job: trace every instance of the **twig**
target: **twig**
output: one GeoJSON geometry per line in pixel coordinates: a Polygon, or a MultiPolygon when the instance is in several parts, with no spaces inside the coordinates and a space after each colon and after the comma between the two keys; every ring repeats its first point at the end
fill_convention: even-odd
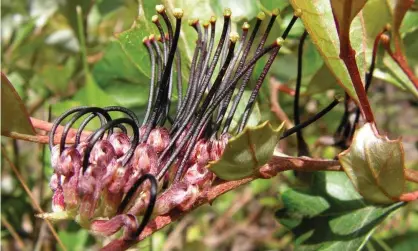
{"type": "MultiPolygon", "coordinates": [[[[25,183],[21,175],[17,169],[14,165],[10,160],[6,153],[5,149],[2,146],[2,155],[7,162],[10,166],[12,170],[15,174],[24,189],[28,195],[34,207],[38,212],[43,214],[44,212],[40,206],[35,199],[32,193],[25,183]]],[[[59,238],[58,234],[57,233],[50,222],[51,221],[45,220],[52,234],[61,248],[64,250],[66,250],[65,246],[59,238]]]]}
{"type": "Polygon", "coordinates": [[[25,250],[25,245],[23,241],[14,229],[13,227],[3,215],[2,214],[1,219],[2,225],[7,229],[16,242],[17,245],[20,250],[25,250]]]}
{"type": "MultiPolygon", "coordinates": [[[[11,132],[3,131],[1,135],[15,139],[33,142],[44,144],[48,144],[49,139],[49,135],[38,135],[40,134],[34,135],[24,134],[16,132],[11,132]]],[[[52,123],[42,120],[30,117],[30,120],[34,128],[47,132],[51,131],[52,123]]],[[[76,129],[70,129],[68,134],[66,143],[70,144],[74,143],[75,138],[77,131],[76,129]]],[[[54,143],[59,144],[61,140],[61,136],[64,128],[63,126],[58,126],[55,136],[54,143]]],[[[85,138],[92,133],[89,131],[83,131],[82,135],[81,140],[85,139],[85,138]]]]}
{"type": "Polygon", "coordinates": [[[286,129],[289,129],[293,127],[292,123],[286,114],[282,109],[280,105],[278,100],[279,94],[280,89],[282,85],[276,78],[272,77],[271,77],[269,82],[270,84],[270,96],[271,110],[276,116],[279,120],[284,122],[285,124],[286,129]]]}
{"type": "MultiPolygon", "coordinates": [[[[14,132],[2,132],[2,136],[10,137],[11,138],[21,140],[38,143],[44,144],[48,144],[49,142],[49,136],[45,135],[31,135],[14,132]]],[[[55,144],[59,144],[60,142],[61,133],[57,133],[55,136],[54,141],[55,144]]],[[[73,144],[75,141],[75,136],[67,138],[66,144],[73,144]]],[[[86,137],[82,137],[82,139],[84,138],[86,137]]]]}

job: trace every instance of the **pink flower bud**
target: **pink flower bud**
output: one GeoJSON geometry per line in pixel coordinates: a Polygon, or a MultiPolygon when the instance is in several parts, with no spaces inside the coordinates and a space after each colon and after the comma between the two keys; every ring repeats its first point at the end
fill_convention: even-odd
{"type": "Polygon", "coordinates": [[[96,185],[96,178],[92,175],[92,171],[89,167],[89,169],[87,169],[83,176],[80,178],[77,189],[79,195],[82,197],[87,194],[92,194],[96,185]]]}
{"type": "Polygon", "coordinates": [[[143,214],[149,202],[149,198],[150,194],[149,192],[149,188],[144,188],[144,187],[149,187],[149,183],[148,186],[145,183],[145,186],[143,184],[142,188],[141,188],[137,190],[142,191],[134,200],[132,207],[131,206],[127,212],[130,214],[137,215],[143,214]]]}
{"type": "Polygon", "coordinates": [[[134,155],[131,161],[131,166],[133,170],[138,170],[141,174],[150,173],[154,174],[156,172],[158,159],[157,154],[153,147],[151,145],[147,144],[141,144],[137,146],[135,150],[134,155]]]}
{"type": "Polygon", "coordinates": [[[196,201],[199,195],[199,190],[197,186],[193,185],[189,185],[188,188],[188,192],[184,199],[184,200],[176,207],[182,211],[186,211],[190,209],[196,201]]]}
{"type": "Polygon", "coordinates": [[[222,135],[219,140],[212,140],[210,143],[211,147],[210,148],[210,160],[212,161],[216,161],[220,159],[224,151],[230,137],[230,135],[226,133],[222,135]]]}
{"type": "Polygon", "coordinates": [[[64,150],[61,155],[59,159],[59,162],[56,170],[58,174],[61,174],[67,177],[73,175],[81,166],[81,157],[77,150],[73,147],[69,147],[64,150]]]}
{"type": "Polygon", "coordinates": [[[204,139],[200,139],[196,144],[189,159],[189,163],[192,164],[197,163],[202,165],[206,165],[208,163],[210,155],[209,148],[209,143],[204,139]]]}
{"type": "Polygon", "coordinates": [[[59,149],[60,147],[59,145],[55,145],[51,150],[51,165],[54,170],[56,170],[57,169],[60,157],[60,153],[59,149]]]}
{"type": "Polygon", "coordinates": [[[91,151],[90,156],[89,162],[94,168],[92,169],[100,169],[98,170],[93,170],[93,172],[95,172],[103,170],[109,165],[110,161],[116,157],[115,150],[112,145],[108,140],[100,140],[100,141],[96,143],[91,151]]]}
{"type": "Polygon", "coordinates": [[[166,214],[171,210],[176,207],[181,207],[179,208],[184,209],[191,205],[196,201],[198,194],[198,190],[196,186],[190,185],[184,182],[180,182],[174,184],[167,190],[158,197],[155,207],[155,211],[158,215],[162,215],[166,214]]]}
{"type": "Polygon", "coordinates": [[[162,127],[158,127],[160,128],[156,128],[151,131],[147,141],[147,143],[153,147],[157,153],[161,153],[168,145],[170,140],[170,138],[168,130],[162,127]]]}
{"type": "Polygon", "coordinates": [[[120,228],[124,227],[124,239],[132,239],[133,235],[137,229],[138,225],[137,220],[135,216],[130,214],[122,214],[116,216],[109,220],[97,220],[93,221],[90,228],[93,232],[101,235],[108,236],[115,234],[120,228]]]}
{"type": "Polygon", "coordinates": [[[59,174],[58,176],[55,172],[51,177],[50,179],[49,186],[53,192],[54,191],[58,188],[59,184],[60,186],[60,182],[59,178],[60,180],[59,174]]]}
{"type": "Polygon", "coordinates": [[[116,161],[120,164],[117,164],[118,167],[117,168],[108,187],[107,187],[109,192],[114,194],[121,193],[126,182],[127,182],[125,176],[126,172],[126,168],[121,165],[120,162],[116,161]]]}
{"type": "Polygon", "coordinates": [[[129,137],[124,133],[113,133],[109,138],[109,142],[112,144],[116,154],[117,158],[124,156],[129,149],[131,145],[131,143],[129,137]]]}
{"type": "Polygon", "coordinates": [[[208,170],[205,166],[206,165],[195,164],[188,168],[188,169],[184,177],[183,181],[188,184],[195,185],[202,189],[207,188],[210,184],[212,180],[213,176],[213,173],[208,170]]]}
{"type": "Polygon", "coordinates": [[[52,211],[55,212],[61,212],[65,210],[65,206],[63,190],[61,186],[58,186],[55,190],[53,195],[52,198],[52,211]]]}
{"type": "Polygon", "coordinates": [[[67,205],[67,208],[71,208],[70,209],[78,207],[79,198],[78,193],[78,176],[76,175],[72,175],[74,176],[66,177],[65,179],[62,186],[63,187],[65,204],[67,205]]]}

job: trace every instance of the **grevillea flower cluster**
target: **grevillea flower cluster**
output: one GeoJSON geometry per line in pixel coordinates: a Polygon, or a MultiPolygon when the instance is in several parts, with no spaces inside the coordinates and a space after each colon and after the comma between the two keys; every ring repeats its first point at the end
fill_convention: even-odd
{"type": "Polygon", "coordinates": [[[123,238],[128,240],[136,238],[144,228],[151,217],[165,214],[174,209],[185,211],[191,208],[200,194],[204,193],[216,178],[206,167],[210,161],[216,161],[221,157],[230,137],[242,131],[246,125],[260,88],[283,42],[297,18],[297,12],[281,37],[266,46],[266,41],[279,11],[274,9],[263,34],[259,30],[266,15],[260,12],[251,33],[249,24],[244,22],[241,35],[231,31],[231,12],[228,8],[224,11],[222,31],[219,40],[215,44],[216,18],[212,16],[208,21],[190,20],[190,24],[198,34],[187,85],[183,83],[181,54],[177,49],[183,12],[180,8],[172,11],[175,21],[173,25],[164,6],[160,5],[156,8],[157,14],[151,18],[160,33],[143,38],[143,43],[149,54],[151,66],[151,76],[147,109],[142,123],[133,111],[119,106],[100,107],[77,107],[66,112],[56,119],[50,134],[51,161],[54,172],[49,185],[53,191],[53,213],[43,216],[51,218],[73,218],[81,225],[99,234],[109,236],[124,228],[123,238]],[[250,80],[257,61],[264,56],[268,58],[247,102],[244,113],[236,114],[237,107],[250,80]],[[83,132],[87,125],[94,120],[100,120],[101,127],[84,137],[83,132]],[[79,125],[73,144],[66,144],[69,131],[78,120],[79,125]],[[66,120],[59,144],[53,145],[58,126],[66,120]],[[175,112],[171,108],[174,87],[178,94],[175,112]],[[235,115],[240,121],[237,128],[231,128],[231,122],[235,115]],[[261,37],[258,43],[254,43],[259,32],[261,37]],[[117,120],[111,117],[119,112],[117,120]]]}

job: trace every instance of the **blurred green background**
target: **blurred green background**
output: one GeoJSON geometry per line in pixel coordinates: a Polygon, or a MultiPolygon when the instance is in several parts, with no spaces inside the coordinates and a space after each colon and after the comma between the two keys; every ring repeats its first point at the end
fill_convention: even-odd
{"type": "MultiPolygon", "coordinates": [[[[142,45],[142,37],[157,32],[150,20],[159,1],[136,0],[3,0],[1,6],[1,68],[17,91],[32,117],[48,120],[48,109],[52,109],[52,119],[71,107],[82,105],[120,105],[133,109],[142,118],[147,101],[150,67],[145,49],[142,45]],[[76,6],[80,6],[82,22],[77,22],[76,6]]],[[[288,172],[270,180],[259,180],[220,197],[211,206],[206,205],[137,245],[143,250],[294,250],[293,234],[275,219],[275,211],[284,205],[280,194],[289,187],[304,186],[293,174],[288,172]]],[[[402,135],[408,168],[417,168],[418,102],[416,97],[405,89],[405,77],[390,60],[380,59],[370,93],[370,99],[381,130],[393,138],[402,135]]],[[[34,217],[35,213],[26,194],[2,157],[1,185],[2,219],[1,237],[3,250],[19,250],[19,246],[11,231],[16,232],[27,250],[57,250],[56,244],[43,221],[34,217]]],[[[170,0],[163,2],[167,8],[180,7],[184,9],[186,19],[198,17],[204,20],[215,14],[221,20],[223,8],[230,7],[233,14],[233,29],[239,31],[244,20],[254,24],[257,13],[264,10],[268,16],[273,8],[279,8],[281,12],[269,39],[278,38],[293,15],[293,10],[288,1],[258,0],[170,0]]],[[[43,146],[2,137],[2,143],[44,210],[50,211],[51,191],[47,185],[52,172],[49,161],[49,151],[43,146]]],[[[303,58],[304,64],[301,103],[305,108],[302,112],[302,121],[331,102],[334,95],[343,93],[311,41],[307,38],[303,58]]],[[[296,51],[300,36],[304,30],[302,23],[298,20],[273,66],[259,96],[252,116],[258,121],[269,120],[276,124],[282,122],[271,110],[270,86],[279,82],[292,89],[295,84],[297,56],[296,51]]],[[[388,218],[377,228],[366,248],[372,250],[418,250],[418,203],[411,203],[388,218]]],[[[345,108],[341,104],[319,121],[305,130],[304,134],[314,157],[333,158],[340,150],[320,144],[333,136],[345,108]]],[[[109,240],[92,235],[72,222],[63,222],[56,225],[60,238],[69,250],[96,250],[109,240]]],[[[413,9],[406,17],[402,30],[409,63],[418,73],[418,25],[417,10],[413,9]]],[[[180,45],[185,63],[190,61],[197,36],[191,27],[184,25],[180,45]]],[[[277,99],[287,116],[292,119],[293,97],[285,92],[279,92],[277,99]]],[[[280,149],[290,155],[295,155],[295,140],[291,138],[280,144],[280,149]]],[[[256,66],[255,78],[262,69],[261,63],[256,66]]]]}

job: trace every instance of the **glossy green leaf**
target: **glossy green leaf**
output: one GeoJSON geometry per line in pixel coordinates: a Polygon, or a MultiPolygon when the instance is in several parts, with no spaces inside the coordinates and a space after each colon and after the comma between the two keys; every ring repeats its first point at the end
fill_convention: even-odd
{"type": "Polygon", "coordinates": [[[337,79],[333,76],[328,67],[324,64],[315,74],[310,81],[307,89],[307,93],[310,94],[321,93],[325,91],[330,89],[334,89],[339,86],[337,84],[337,79]]]}
{"type": "Polygon", "coordinates": [[[350,27],[353,20],[361,10],[364,6],[367,0],[331,0],[331,5],[335,20],[339,28],[338,29],[339,37],[340,41],[346,40],[348,43],[350,40],[350,27]]]}
{"type": "Polygon", "coordinates": [[[86,76],[85,85],[79,90],[77,92],[71,99],[54,105],[53,110],[54,114],[60,114],[73,107],[78,106],[93,106],[102,107],[116,105],[120,105],[116,101],[100,88],[89,72],[86,76]]]}
{"type": "Polygon", "coordinates": [[[368,123],[356,131],[352,144],[347,150],[339,154],[339,160],[344,170],[356,188],[363,197],[370,202],[386,204],[393,203],[403,193],[405,184],[404,169],[404,153],[402,144],[400,140],[390,140],[385,137],[376,134],[372,124],[368,123]]]}
{"type": "Polygon", "coordinates": [[[384,67],[385,65],[386,72],[394,76],[397,81],[397,84],[402,86],[403,88],[408,90],[413,95],[418,98],[418,91],[405,73],[399,66],[389,55],[385,55],[383,61],[384,67]]]}
{"type": "Polygon", "coordinates": [[[208,168],[219,177],[225,180],[236,180],[253,175],[257,172],[259,168],[268,162],[272,156],[276,145],[280,137],[283,130],[283,124],[275,129],[267,121],[255,127],[247,127],[239,134],[233,137],[229,140],[222,157],[218,161],[210,162],[208,168]]]}
{"type": "Polygon", "coordinates": [[[149,78],[141,72],[131,60],[126,56],[118,42],[114,41],[107,46],[104,56],[94,67],[92,71],[95,80],[99,86],[104,91],[121,105],[127,107],[143,107],[147,104],[149,89],[149,78]]]}
{"type": "MultiPolygon", "coordinates": [[[[313,42],[322,56],[326,64],[338,81],[338,82],[353,99],[358,100],[352,84],[351,79],[343,61],[339,58],[340,46],[339,38],[331,9],[330,1],[326,0],[315,1],[291,0],[291,3],[294,9],[300,9],[302,13],[301,19],[313,42]]],[[[351,45],[356,52],[356,61],[361,75],[363,76],[366,70],[365,57],[365,36],[364,25],[361,21],[361,13],[353,21],[351,25],[350,32],[351,45]]]]}
{"type": "Polygon", "coordinates": [[[383,30],[386,25],[391,23],[392,19],[392,16],[386,0],[383,4],[381,0],[368,0],[362,11],[363,15],[366,34],[367,49],[366,50],[366,60],[369,66],[371,64],[373,47],[377,35],[383,30]],[[376,18],[377,15],[380,18],[376,18]]]}
{"type": "MultiPolygon", "coordinates": [[[[117,35],[117,41],[120,45],[126,56],[140,70],[142,74],[150,78],[151,72],[151,66],[148,52],[142,41],[143,41],[144,37],[148,36],[152,34],[159,35],[159,33],[155,26],[151,21],[152,16],[157,14],[155,6],[162,3],[166,6],[166,10],[169,17],[172,17],[171,12],[173,8],[182,7],[177,5],[174,6],[172,2],[158,1],[139,1],[138,12],[139,14],[133,25],[130,29],[118,34],[117,35]]],[[[187,9],[184,11],[184,15],[182,19],[182,23],[179,46],[178,50],[180,50],[182,57],[182,75],[184,80],[188,80],[188,69],[195,46],[194,39],[190,39],[195,36],[197,40],[197,34],[192,28],[187,25],[187,19],[190,14],[187,9]],[[186,47],[184,45],[186,40],[191,44],[186,47]],[[186,37],[185,33],[190,33],[191,35],[186,37]]],[[[166,33],[167,31],[164,22],[160,15],[160,21],[166,33]]],[[[173,17],[171,21],[174,31],[175,27],[175,21],[173,17]]],[[[208,14],[206,19],[210,19],[210,14],[208,14]]]]}
{"type": "Polygon", "coordinates": [[[2,72],[1,75],[1,129],[2,133],[8,133],[15,132],[24,134],[35,135],[35,132],[29,118],[29,115],[22,101],[15,90],[13,86],[7,78],[2,72]]]}
{"type": "Polygon", "coordinates": [[[371,235],[376,226],[377,226],[394,211],[405,203],[398,203],[390,205],[386,207],[372,205],[365,202],[357,192],[347,177],[344,173],[330,172],[319,172],[314,174],[313,183],[309,190],[310,191],[290,189],[286,190],[282,195],[282,200],[285,207],[275,213],[281,224],[291,229],[295,238],[295,250],[361,250],[371,235]]]}

